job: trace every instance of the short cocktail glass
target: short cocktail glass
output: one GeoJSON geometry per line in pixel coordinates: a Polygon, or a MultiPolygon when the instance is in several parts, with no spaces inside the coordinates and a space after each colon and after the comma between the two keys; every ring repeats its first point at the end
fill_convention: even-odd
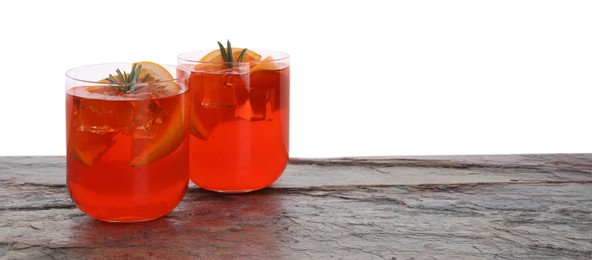
{"type": "Polygon", "coordinates": [[[158,218],[172,211],[180,202],[186,191],[189,179],[188,172],[189,130],[187,84],[190,72],[175,66],[168,66],[142,61],[144,68],[135,79],[138,83],[131,85],[134,90],[122,91],[124,84],[110,82],[107,77],[111,74],[115,78],[129,78],[127,72],[120,77],[115,70],[131,72],[132,63],[102,64],[92,65],[71,69],[66,74],[66,118],[67,140],[67,185],[71,198],[78,208],[91,217],[99,220],[115,222],[144,221],[158,218]],[[156,77],[167,74],[169,78],[156,77]]]}
{"type": "MultiPolygon", "coordinates": [[[[191,97],[190,122],[190,178],[197,186],[211,191],[235,193],[259,190],[272,184],[281,176],[287,164],[289,155],[289,101],[290,81],[289,56],[283,52],[254,50],[249,52],[249,58],[244,62],[207,62],[214,52],[204,51],[185,53],[178,56],[178,65],[192,70],[190,80],[191,97]]],[[[242,49],[233,49],[236,58],[242,49]]]]}

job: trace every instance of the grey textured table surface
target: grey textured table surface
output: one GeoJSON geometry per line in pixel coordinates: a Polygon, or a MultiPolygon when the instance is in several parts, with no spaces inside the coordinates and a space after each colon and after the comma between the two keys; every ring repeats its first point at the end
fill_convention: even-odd
{"type": "Polygon", "coordinates": [[[281,179],[270,188],[249,194],[231,195],[218,194],[191,187],[182,202],[173,212],[158,220],[129,224],[113,224],[92,220],[81,212],[71,203],[65,184],[65,157],[0,157],[0,258],[5,259],[130,259],[252,258],[257,259],[324,259],[328,258],[357,259],[592,259],[592,154],[540,155],[445,156],[318,159],[293,159],[281,179]]]}

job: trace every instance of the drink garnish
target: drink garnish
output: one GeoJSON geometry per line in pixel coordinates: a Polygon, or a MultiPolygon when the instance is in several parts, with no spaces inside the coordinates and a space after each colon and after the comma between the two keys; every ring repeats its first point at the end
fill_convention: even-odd
{"type": "Polygon", "coordinates": [[[242,50],[238,57],[235,61],[233,53],[233,50],[231,46],[231,44],[228,39],[227,41],[227,45],[226,50],[224,47],[222,43],[218,41],[219,49],[220,47],[220,52],[228,68],[232,68],[233,67],[233,63],[236,62],[242,62],[243,59],[246,52],[247,52],[247,48],[242,49],[242,50]]]}
{"type": "MultiPolygon", "coordinates": [[[[118,85],[110,85],[114,88],[122,92],[127,94],[135,92],[137,90],[142,86],[137,85],[139,76],[140,76],[142,68],[142,64],[133,63],[131,72],[128,74],[123,70],[123,74],[119,68],[116,69],[117,76],[113,76],[111,73],[105,80],[118,85]]],[[[148,78],[151,74],[145,74],[140,83],[144,83],[148,78]]]]}
{"type": "Polygon", "coordinates": [[[260,62],[255,66],[251,68],[250,73],[251,73],[262,70],[277,70],[281,68],[279,63],[274,62],[274,58],[270,56],[268,56],[260,62]]]}
{"type": "Polygon", "coordinates": [[[120,94],[147,93],[151,93],[159,95],[165,95],[177,93],[180,89],[175,80],[168,70],[157,63],[146,61],[132,63],[132,69],[130,73],[125,72],[118,68],[116,70],[116,75],[109,74],[109,76],[98,81],[101,83],[107,83],[108,85],[95,86],[87,88],[89,92],[102,94],[103,93],[120,94]]]}
{"type": "Polygon", "coordinates": [[[228,68],[228,65],[232,66],[232,62],[249,62],[251,67],[261,60],[261,55],[251,50],[240,48],[230,46],[230,48],[226,48],[218,41],[219,47],[217,50],[213,50],[202,57],[199,62],[194,69],[199,70],[210,67],[218,69],[218,67],[213,65],[220,65],[228,68]],[[231,58],[237,57],[237,60],[229,59],[229,51],[233,57],[231,58]],[[231,63],[225,66],[221,64],[226,63],[227,62],[231,63]]]}

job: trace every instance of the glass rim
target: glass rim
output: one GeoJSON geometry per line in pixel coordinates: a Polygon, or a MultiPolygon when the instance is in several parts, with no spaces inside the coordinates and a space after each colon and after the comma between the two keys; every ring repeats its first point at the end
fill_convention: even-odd
{"type": "MultiPolygon", "coordinates": [[[[79,70],[91,68],[91,67],[102,66],[119,64],[132,66],[132,64],[137,62],[110,62],[106,63],[102,63],[90,64],[76,67],[68,69],[65,73],[66,78],[76,81],[85,83],[110,86],[116,86],[120,84],[108,82],[100,82],[96,80],[91,80],[78,78],[71,75],[74,71],[79,70]]],[[[172,73],[173,79],[171,80],[166,80],[151,82],[139,82],[135,84],[142,86],[147,86],[151,84],[160,84],[170,82],[175,82],[181,80],[185,80],[189,78],[192,70],[176,65],[171,65],[167,64],[155,63],[161,66],[167,68],[174,68],[177,70],[181,70],[185,72],[185,74],[181,76],[174,76],[172,73]]]]}
{"type": "Polygon", "coordinates": [[[202,57],[214,50],[199,50],[187,52],[182,53],[177,56],[178,60],[189,62],[205,64],[249,64],[267,62],[278,62],[289,59],[290,55],[285,52],[272,50],[268,50],[248,49],[256,52],[260,54],[263,53],[272,53],[279,54],[281,58],[274,58],[270,60],[262,60],[254,62],[209,62],[203,62],[196,59],[190,58],[186,58],[182,57],[194,54],[205,54],[202,57]]]}

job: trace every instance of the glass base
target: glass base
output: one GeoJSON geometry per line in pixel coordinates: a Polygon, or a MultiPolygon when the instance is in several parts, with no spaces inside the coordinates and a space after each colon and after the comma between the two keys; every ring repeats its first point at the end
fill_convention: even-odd
{"type": "MultiPolygon", "coordinates": [[[[225,190],[211,189],[201,188],[208,191],[210,191],[220,193],[234,194],[247,193],[259,190],[261,189],[256,189],[238,190],[225,190]]],[[[197,186],[200,188],[202,187],[197,186]]]]}
{"type": "Polygon", "coordinates": [[[133,217],[127,218],[121,218],[107,219],[103,219],[95,218],[91,216],[88,216],[96,220],[104,222],[113,223],[128,223],[145,222],[155,220],[160,218],[164,216],[162,216],[151,218],[142,219],[136,218],[131,218],[133,217]]]}

